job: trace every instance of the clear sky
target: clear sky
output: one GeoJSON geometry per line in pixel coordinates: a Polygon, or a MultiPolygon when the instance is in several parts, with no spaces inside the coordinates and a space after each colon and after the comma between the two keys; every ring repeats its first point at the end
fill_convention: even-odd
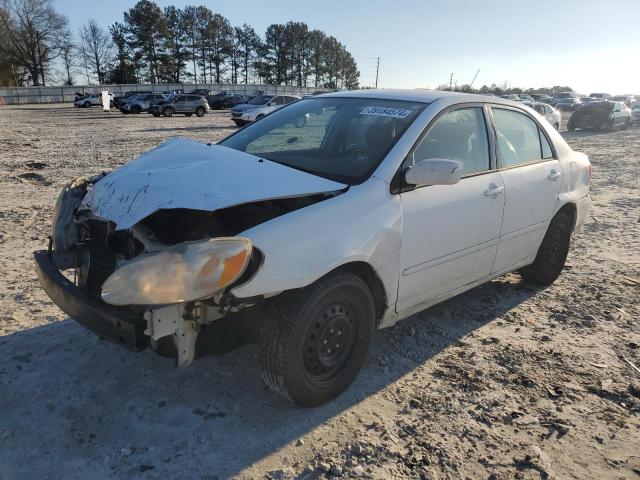
{"type": "MultiPolygon", "coordinates": [[[[377,0],[329,0],[313,1],[297,0],[183,1],[155,0],[162,7],[171,4],[181,7],[188,4],[202,4],[227,17],[233,25],[250,24],[261,34],[270,23],[284,23],[290,20],[304,21],[312,28],[318,28],[339,39],[354,56],[361,72],[361,85],[374,85],[376,58],[380,57],[379,88],[433,88],[448,82],[451,73],[459,84],[470,83],[479,68],[474,86],[507,83],[511,86],[532,87],[567,85],[582,93],[601,91],[612,93],[640,93],[640,0],[377,0]]],[[[54,0],[55,9],[67,16],[74,32],[91,16],[105,26],[122,19],[122,12],[136,4],[135,0],[54,0]]]]}

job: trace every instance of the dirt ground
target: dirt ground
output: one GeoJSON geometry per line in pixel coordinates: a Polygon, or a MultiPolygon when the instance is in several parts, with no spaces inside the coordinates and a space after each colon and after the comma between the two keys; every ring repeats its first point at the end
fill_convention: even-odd
{"type": "Polygon", "coordinates": [[[321,478],[327,477],[469,479],[640,479],[640,126],[616,133],[563,132],[572,148],[587,153],[593,164],[593,213],[574,239],[567,266],[554,286],[539,290],[521,283],[518,275],[512,273],[377,333],[370,360],[352,387],[334,402],[317,409],[300,409],[274,396],[262,383],[257,369],[255,347],[247,346],[226,355],[201,359],[188,369],[176,370],[173,361],[146,351],[137,355],[103,341],[62,314],[38,286],[32,263],[32,251],[46,247],[50,216],[60,188],[70,179],[116,167],[170,137],[181,136],[213,142],[233,131],[228,112],[215,112],[203,118],[130,116],[62,105],[0,107],[0,479],[124,479],[321,478]]]}

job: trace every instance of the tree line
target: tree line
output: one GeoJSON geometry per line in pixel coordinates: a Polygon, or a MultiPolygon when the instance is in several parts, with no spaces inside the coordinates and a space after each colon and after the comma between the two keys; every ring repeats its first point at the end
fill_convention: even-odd
{"type": "Polygon", "coordinates": [[[168,7],[162,9],[151,0],[139,0],[134,7],[124,12],[122,20],[105,29],[92,18],[81,26],[76,37],[70,32],[67,19],[55,11],[50,0],[0,0],[0,85],[45,85],[53,83],[75,84],[96,81],[100,84],[119,83],[260,83],[350,89],[358,87],[359,73],[355,60],[343,44],[333,37],[302,22],[291,21],[285,24],[271,24],[261,36],[250,25],[232,26],[228,19],[204,6],[168,7]]]}

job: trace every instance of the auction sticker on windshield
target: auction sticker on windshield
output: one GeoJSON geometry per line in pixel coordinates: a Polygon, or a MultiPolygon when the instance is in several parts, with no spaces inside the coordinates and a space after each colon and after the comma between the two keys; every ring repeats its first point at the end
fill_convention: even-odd
{"type": "Polygon", "coordinates": [[[371,106],[363,109],[360,113],[362,115],[367,115],[388,117],[399,118],[405,118],[412,114],[414,111],[404,109],[385,107],[377,107],[371,106]]]}

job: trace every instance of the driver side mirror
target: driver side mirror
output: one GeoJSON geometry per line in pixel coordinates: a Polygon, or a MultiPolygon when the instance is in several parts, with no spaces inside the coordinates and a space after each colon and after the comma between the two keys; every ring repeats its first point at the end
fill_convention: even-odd
{"type": "Polygon", "coordinates": [[[460,162],[446,159],[428,159],[419,162],[405,171],[404,178],[407,184],[418,186],[441,185],[452,185],[459,182],[462,174],[462,166],[460,162]]]}

